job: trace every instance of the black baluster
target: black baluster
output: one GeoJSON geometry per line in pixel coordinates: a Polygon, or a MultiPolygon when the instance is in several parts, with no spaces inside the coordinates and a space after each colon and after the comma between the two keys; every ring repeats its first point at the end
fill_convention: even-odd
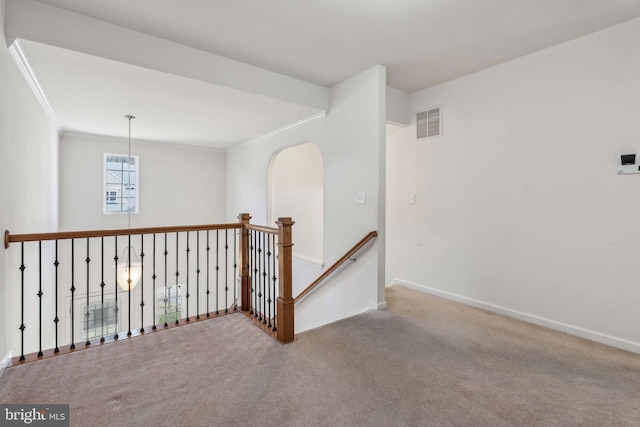
{"type": "Polygon", "coordinates": [[[74,319],[75,305],[74,296],[76,288],[75,287],[75,276],[74,271],[75,267],[74,246],[74,239],[71,239],[71,285],[72,285],[70,289],[71,293],[71,342],[70,349],[75,349],[75,342],[74,338],[75,324],[74,319]]]}
{"type": "Polygon", "coordinates": [[[86,288],[86,311],[85,315],[86,321],[85,325],[86,327],[86,331],[85,338],[86,336],[85,346],[89,346],[91,344],[89,338],[89,315],[90,317],[89,310],[90,305],[89,296],[89,288],[90,266],[90,262],[91,262],[89,250],[90,240],[91,239],[87,238],[87,256],[85,260],[86,264],[87,275],[86,288]]]}
{"type": "Polygon", "coordinates": [[[164,327],[168,327],[168,321],[167,323],[168,315],[168,306],[169,302],[168,297],[168,275],[167,258],[168,254],[167,247],[167,233],[165,233],[164,244],[165,242],[164,257],[164,263],[165,293],[164,303],[165,307],[165,317],[164,327]]]}
{"type": "Polygon", "coordinates": [[[143,312],[145,303],[144,300],[144,256],[145,258],[144,249],[144,236],[145,235],[141,234],[141,251],[140,255],[141,261],[141,274],[140,278],[141,284],[141,301],[140,305],[141,309],[141,326],[140,333],[144,333],[144,316],[143,312]]]}
{"type": "Polygon", "coordinates": [[[188,322],[190,321],[189,314],[189,299],[190,295],[189,290],[189,254],[190,250],[189,245],[189,237],[190,233],[188,230],[186,233],[187,237],[186,244],[186,321],[188,322]]]}
{"type": "Polygon", "coordinates": [[[59,353],[58,340],[58,325],[59,321],[58,312],[58,281],[59,273],[58,269],[60,264],[58,260],[58,241],[56,238],[55,245],[55,259],[54,263],[55,269],[55,316],[54,320],[55,328],[55,344],[54,353],[59,353]]]}
{"type": "MultiPolygon", "coordinates": [[[[253,230],[249,230],[249,273],[251,274],[253,270],[254,262],[254,250],[253,252],[254,247],[253,243],[254,241],[254,234],[253,230]]],[[[248,280],[250,280],[250,314],[254,314],[254,307],[255,305],[254,300],[255,296],[254,287],[254,282],[255,278],[253,274],[248,280]]]]}
{"type": "Polygon", "coordinates": [[[206,251],[207,255],[206,282],[206,286],[207,290],[206,291],[207,299],[206,303],[207,309],[206,308],[207,316],[208,317],[210,317],[210,310],[209,306],[210,306],[209,302],[210,298],[210,290],[209,286],[210,282],[210,255],[209,234],[209,230],[207,230],[207,244],[206,251]]]}
{"type": "Polygon", "coordinates": [[[180,316],[179,314],[178,299],[178,292],[179,286],[178,282],[179,276],[179,268],[178,264],[179,260],[179,232],[176,232],[176,319],[175,324],[179,324],[179,320],[180,316]]]}
{"type": "Polygon", "coordinates": [[[200,293],[199,289],[200,273],[200,248],[199,239],[200,231],[198,230],[196,235],[197,239],[196,243],[197,247],[196,254],[197,259],[196,272],[197,273],[196,280],[197,289],[196,298],[196,303],[197,307],[196,314],[196,319],[200,319],[199,298],[200,293]]]}
{"type": "Polygon", "coordinates": [[[229,247],[228,242],[228,229],[225,229],[225,313],[228,313],[228,289],[229,291],[228,282],[228,251],[229,247]]]}
{"type": "Polygon", "coordinates": [[[234,272],[233,277],[234,283],[233,281],[234,295],[234,305],[233,310],[237,312],[237,242],[238,236],[237,238],[237,234],[234,230],[234,240],[233,238],[234,245],[234,249],[233,253],[234,257],[234,272]]]}
{"type": "Polygon", "coordinates": [[[39,292],[36,294],[39,298],[39,348],[38,357],[43,357],[42,346],[42,298],[43,294],[42,289],[42,241],[39,241],[39,292]]]}
{"type": "Polygon", "coordinates": [[[19,268],[21,272],[21,324],[19,328],[21,331],[21,352],[20,361],[25,361],[24,350],[24,331],[26,327],[24,321],[24,308],[25,304],[24,299],[24,292],[25,288],[24,277],[24,271],[26,268],[24,262],[24,242],[21,242],[21,264],[19,268]]]}
{"type": "Polygon", "coordinates": [[[252,230],[247,230],[248,238],[247,242],[249,246],[246,269],[247,268],[249,287],[249,314],[253,314],[253,276],[252,278],[253,261],[252,230]]]}
{"type": "Polygon", "coordinates": [[[132,251],[131,242],[131,234],[128,234],[128,239],[127,262],[128,266],[127,275],[127,282],[128,288],[127,292],[128,296],[128,330],[127,335],[129,338],[132,334],[131,329],[131,308],[132,310],[131,303],[131,287],[132,283],[131,274],[131,249],[132,251]]]}
{"type": "Polygon", "coordinates": [[[156,301],[157,297],[156,288],[156,277],[157,279],[156,272],[156,235],[154,232],[153,237],[153,273],[152,277],[153,285],[153,295],[152,299],[153,311],[153,325],[152,330],[157,330],[156,323],[157,323],[156,318],[156,301]]]}
{"type": "Polygon", "coordinates": [[[257,254],[257,271],[256,269],[257,276],[258,298],[258,305],[259,315],[258,320],[263,320],[264,308],[260,306],[263,304],[263,295],[262,290],[263,290],[261,282],[262,282],[261,275],[264,266],[262,262],[262,245],[260,237],[261,233],[257,233],[257,247],[258,245],[257,254]]]}
{"type": "Polygon", "coordinates": [[[119,337],[118,332],[119,331],[118,326],[118,314],[119,310],[118,303],[118,285],[117,281],[118,269],[118,261],[119,259],[117,254],[118,252],[117,244],[118,240],[117,236],[114,236],[115,253],[114,260],[115,264],[114,283],[115,306],[114,309],[114,317],[115,329],[114,340],[118,340],[119,337]]]}
{"type": "Polygon", "coordinates": [[[258,299],[259,289],[259,283],[258,266],[259,260],[257,252],[257,231],[252,231],[252,237],[253,243],[252,243],[254,266],[252,282],[254,291],[254,317],[258,317],[258,314],[260,307],[258,299]]]}
{"type": "Polygon", "coordinates": [[[263,304],[263,324],[267,324],[267,296],[266,289],[268,286],[268,275],[267,277],[265,262],[266,264],[266,253],[268,248],[265,247],[267,233],[262,232],[262,245],[264,249],[262,255],[263,259],[262,260],[262,282],[263,304]]]}
{"type": "Polygon", "coordinates": [[[104,332],[104,289],[105,285],[104,278],[104,237],[101,237],[101,281],[100,285],[101,289],[101,336],[100,343],[105,343],[104,332]]]}
{"type": "Polygon", "coordinates": [[[273,260],[272,258],[273,274],[272,278],[273,284],[273,304],[274,302],[273,309],[273,326],[272,331],[277,331],[276,324],[276,315],[277,317],[276,308],[276,279],[277,281],[276,272],[276,261],[277,257],[276,252],[276,236],[274,235],[272,242],[272,246],[273,260]]]}
{"type": "Polygon", "coordinates": [[[266,279],[267,287],[267,293],[268,295],[267,306],[268,328],[272,327],[271,320],[271,302],[272,304],[271,293],[270,281],[271,273],[271,254],[272,256],[271,247],[271,236],[269,233],[267,236],[267,281],[266,279]]]}
{"type": "Polygon", "coordinates": [[[220,271],[219,262],[219,230],[216,230],[216,299],[216,315],[219,315],[219,269],[220,271]]]}

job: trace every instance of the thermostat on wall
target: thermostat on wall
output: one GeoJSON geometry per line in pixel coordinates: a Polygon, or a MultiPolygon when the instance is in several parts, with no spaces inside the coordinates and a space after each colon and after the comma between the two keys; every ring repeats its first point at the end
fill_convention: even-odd
{"type": "Polygon", "coordinates": [[[617,175],[626,174],[636,174],[640,173],[640,165],[637,164],[636,159],[636,154],[623,154],[618,156],[617,163],[617,175]]]}

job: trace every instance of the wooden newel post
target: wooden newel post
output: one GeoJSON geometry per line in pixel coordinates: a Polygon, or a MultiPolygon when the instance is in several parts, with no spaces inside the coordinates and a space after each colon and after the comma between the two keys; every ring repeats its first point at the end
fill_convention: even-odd
{"type": "Polygon", "coordinates": [[[278,255],[279,267],[279,295],[277,299],[277,339],[284,343],[292,342],[294,339],[294,300],[292,296],[292,226],[294,223],[289,217],[284,218],[279,218],[276,223],[279,229],[278,236],[278,243],[279,251],[278,255]]]}
{"type": "Polygon", "coordinates": [[[249,311],[251,302],[250,299],[250,286],[251,282],[249,261],[250,251],[250,234],[249,229],[245,226],[249,225],[251,217],[249,213],[241,213],[238,218],[242,225],[240,238],[239,241],[239,249],[241,272],[241,307],[243,311],[249,311]]]}

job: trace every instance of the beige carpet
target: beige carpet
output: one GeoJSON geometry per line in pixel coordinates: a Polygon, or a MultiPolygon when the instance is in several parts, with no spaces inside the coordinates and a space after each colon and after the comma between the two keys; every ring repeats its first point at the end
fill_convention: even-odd
{"type": "Polygon", "coordinates": [[[70,403],[72,425],[85,426],[443,426],[640,426],[640,356],[399,287],[387,289],[388,311],[362,314],[300,335],[295,343],[282,346],[265,335],[241,313],[8,369],[0,384],[1,403],[70,403]]]}

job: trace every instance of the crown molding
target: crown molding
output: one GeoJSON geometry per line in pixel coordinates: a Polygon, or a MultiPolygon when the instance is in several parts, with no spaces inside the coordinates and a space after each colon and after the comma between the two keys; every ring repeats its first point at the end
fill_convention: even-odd
{"type": "Polygon", "coordinates": [[[19,40],[15,39],[9,47],[9,52],[21,73],[47,115],[56,128],[59,134],[61,134],[61,130],[57,123],[54,111],[50,104],[48,99],[29,63],[22,48],[19,40]]]}

